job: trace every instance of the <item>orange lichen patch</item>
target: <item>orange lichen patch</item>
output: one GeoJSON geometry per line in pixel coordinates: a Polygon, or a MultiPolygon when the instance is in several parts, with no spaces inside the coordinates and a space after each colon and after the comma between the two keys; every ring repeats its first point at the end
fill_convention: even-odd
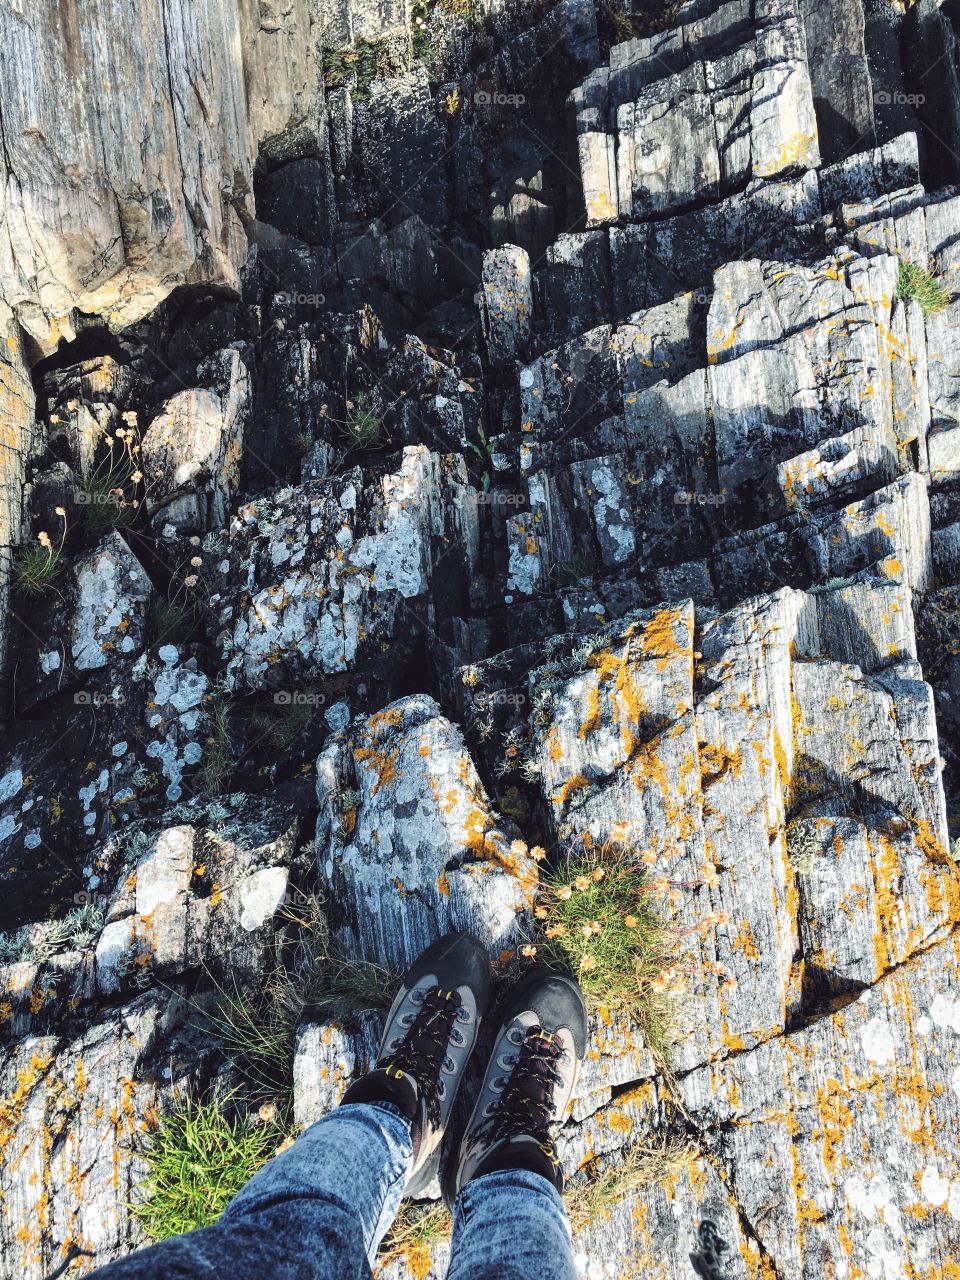
{"type": "Polygon", "coordinates": [[[945,916],[950,924],[960,923],[960,876],[951,868],[932,867],[922,864],[919,870],[919,876],[924,889],[928,910],[933,917],[945,916]]]}
{"type": "Polygon", "coordinates": [[[935,834],[932,825],[927,818],[916,818],[911,823],[916,841],[926,857],[930,858],[932,861],[949,865],[950,861],[947,851],[935,834]]]}
{"type": "MultiPolygon", "coordinates": [[[[890,927],[897,918],[900,902],[894,887],[899,883],[902,872],[900,861],[895,845],[887,834],[879,833],[880,852],[879,867],[875,858],[870,858],[874,882],[875,919],[873,933],[873,946],[875,963],[878,975],[886,972],[897,959],[891,954],[889,932],[890,927]]],[[[873,844],[868,834],[867,839],[868,849],[873,844]]]]}
{"type": "Polygon", "coordinates": [[[487,856],[489,852],[487,835],[495,825],[490,814],[478,807],[474,807],[468,813],[464,823],[465,832],[463,841],[466,848],[478,856],[487,856]]]}
{"type": "Polygon", "coordinates": [[[759,958],[759,951],[749,921],[745,919],[740,922],[737,933],[732,944],[733,949],[741,952],[749,959],[755,961],[759,958]]]}
{"type": "Polygon", "coordinates": [[[595,732],[600,726],[601,716],[600,709],[599,684],[590,689],[587,694],[587,710],[586,715],[578,730],[578,735],[581,740],[585,739],[589,733],[595,732]]]}
{"type": "Polygon", "coordinates": [[[15,1088],[11,1094],[0,1100],[0,1156],[4,1155],[7,1147],[14,1134],[32,1092],[52,1063],[52,1055],[43,1055],[33,1051],[30,1062],[17,1072],[15,1088]]]}
{"type": "Polygon", "coordinates": [[[800,1166],[798,1148],[794,1142],[790,1147],[793,1166],[792,1180],[798,1221],[802,1232],[808,1227],[823,1222],[824,1215],[806,1191],[806,1178],[800,1166]]]}
{"type": "Polygon", "coordinates": [[[630,1133],[633,1127],[633,1121],[629,1114],[622,1110],[613,1108],[607,1113],[606,1120],[608,1127],[618,1134],[625,1135],[630,1133]]]}
{"type": "Polygon", "coordinates": [[[773,733],[773,753],[782,792],[785,798],[789,798],[791,787],[791,779],[785,750],[778,730],[774,726],[773,733]]]}
{"type": "Polygon", "coordinates": [[[546,748],[550,759],[554,762],[559,762],[563,756],[563,751],[560,740],[559,729],[555,722],[551,726],[546,739],[546,748]]]}
{"type": "Polygon", "coordinates": [[[741,775],[743,766],[743,755],[739,746],[732,749],[722,744],[701,743],[698,747],[702,785],[706,788],[716,783],[729,772],[738,779],[741,775]]]}
{"type": "Polygon", "coordinates": [[[396,767],[399,756],[399,749],[395,746],[383,751],[375,750],[371,748],[354,748],[353,753],[356,763],[365,763],[376,775],[376,780],[371,790],[371,796],[376,795],[380,788],[385,785],[389,785],[395,780],[397,773],[396,767]]]}
{"type": "Polygon", "coordinates": [[[406,1262],[408,1271],[413,1280],[422,1280],[430,1274],[432,1264],[431,1251],[429,1245],[422,1243],[410,1247],[406,1252],[406,1262]]]}
{"type": "Polygon", "coordinates": [[[402,723],[403,717],[402,711],[398,708],[389,708],[373,714],[367,722],[368,731],[376,736],[385,730],[399,727],[402,723]]]}
{"type": "Polygon", "coordinates": [[[838,1176],[849,1164],[849,1160],[842,1152],[844,1135],[851,1130],[854,1120],[854,1113],[848,1103],[849,1091],[843,1082],[828,1076],[823,1084],[817,1088],[815,1095],[819,1124],[813,1135],[821,1139],[824,1167],[831,1176],[838,1176]]]}
{"type": "Polygon", "coordinates": [[[898,1069],[894,1077],[894,1086],[900,1109],[899,1121],[901,1130],[910,1142],[918,1146],[927,1148],[934,1153],[938,1150],[939,1142],[935,1128],[931,1109],[934,1098],[941,1096],[944,1090],[942,1084],[930,1084],[925,1073],[915,1066],[908,1068],[898,1069]],[[911,1125],[913,1117],[917,1123],[911,1125]]]}
{"type": "Polygon", "coordinates": [[[571,794],[589,787],[590,783],[588,778],[582,774],[578,774],[567,780],[557,791],[553,797],[553,803],[562,806],[567,802],[571,794]]]}
{"type": "Polygon", "coordinates": [[[721,1035],[721,1041],[724,1047],[729,1052],[736,1052],[743,1051],[746,1047],[746,1043],[742,1035],[734,1034],[724,1030],[721,1035]]]}
{"type": "Polygon", "coordinates": [[[437,891],[443,896],[449,898],[450,894],[450,885],[447,873],[445,871],[440,873],[437,880],[437,891]]]}
{"type": "Polygon", "coordinates": [[[677,612],[670,609],[662,609],[644,626],[641,636],[641,642],[645,653],[660,660],[657,665],[660,670],[665,669],[670,658],[677,657],[692,656],[686,648],[677,641],[674,629],[681,620],[677,612]]]}
{"type": "Polygon", "coordinates": [[[430,746],[428,742],[425,741],[420,743],[418,750],[420,755],[423,757],[428,757],[431,752],[430,746]]]}

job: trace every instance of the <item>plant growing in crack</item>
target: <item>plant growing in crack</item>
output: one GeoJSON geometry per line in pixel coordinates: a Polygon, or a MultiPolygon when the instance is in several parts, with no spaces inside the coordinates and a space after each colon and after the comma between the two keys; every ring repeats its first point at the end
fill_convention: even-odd
{"type": "Polygon", "coordinates": [[[899,264],[897,294],[901,299],[916,300],[925,316],[930,316],[945,309],[952,300],[952,295],[941,283],[934,274],[901,257],[899,264]]]}
{"type": "Polygon", "coordinates": [[[12,567],[12,578],[14,586],[25,596],[38,596],[51,587],[60,570],[67,530],[66,510],[62,507],[56,507],[56,513],[62,524],[59,542],[55,546],[47,531],[41,531],[37,536],[38,545],[16,555],[12,567]]]}

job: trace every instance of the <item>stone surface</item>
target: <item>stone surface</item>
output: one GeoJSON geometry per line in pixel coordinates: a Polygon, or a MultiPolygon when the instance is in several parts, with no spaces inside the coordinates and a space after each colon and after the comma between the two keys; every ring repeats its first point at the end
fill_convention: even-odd
{"type": "Polygon", "coordinates": [[[237,351],[225,350],[199,369],[198,376],[209,382],[211,387],[182,392],[165,404],[163,412],[149,424],[142,441],[142,464],[148,477],[151,510],[159,520],[186,531],[205,531],[222,525],[237,484],[250,396],[248,373],[237,351]]]}
{"type": "MultiPolygon", "coordinates": [[[[0,5],[4,217],[0,237],[0,590],[14,550],[66,535],[49,581],[0,601],[0,637],[8,639],[0,784],[0,1280],[45,1280],[72,1240],[95,1251],[76,1275],[128,1250],[155,1122],[183,1097],[224,1098],[253,1124],[310,1124],[372,1060],[381,1023],[361,961],[399,970],[447,928],[474,930],[505,987],[529,962],[540,877],[583,849],[638,857],[672,951],[657,986],[679,990],[666,1068],[649,1023],[597,1001],[582,1079],[559,1138],[582,1275],[687,1277],[709,1220],[725,1242],[723,1274],[748,1280],[933,1279],[956,1265],[960,1170],[956,1163],[960,785],[958,196],[946,188],[954,50],[949,10],[919,3],[909,15],[859,0],[687,0],[668,15],[574,0],[543,6],[394,5],[391,0],[85,7],[0,5]],[[266,1083],[205,1018],[228,991],[250,999],[261,1022],[290,1007],[282,1067],[266,1083]],[[144,426],[141,473],[107,532],[78,494],[120,426],[144,426]],[[901,259],[939,278],[944,306],[927,312],[901,288],[901,259]]],[[[380,1269],[391,1280],[444,1275],[449,1243],[404,1245],[380,1269]]]]}

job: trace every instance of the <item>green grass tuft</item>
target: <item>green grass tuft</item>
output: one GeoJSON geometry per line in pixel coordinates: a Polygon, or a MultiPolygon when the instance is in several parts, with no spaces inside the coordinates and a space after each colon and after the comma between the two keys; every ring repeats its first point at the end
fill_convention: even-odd
{"type": "Polygon", "coordinates": [[[14,559],[12,567],[13,582],[16,589],[26,596],[38,596],[51,587],[60,570],[62,555],[61,549],[41,545],[23,552],[14,559]]]}
{"type": "Polygon", "coordinates": [[[140,1189],[142,1197],[130,1210],[139,1219],[147,1236],[154,1242],[210,1225],[258,1169],[268,1160],[286,1136],[276,1125],[253,1125],[244,1119],[229,1115],[225,1104],[187,1100],[175,1113],[162,1119],[145,1152],[147,1176],[140,1189]]]}
{"type": "Polygon", "coordinates": [[[589,1008],[617,1009],[638,1022],[651,1051],[663,1059],[675,1034],[678,982],[671,969],[676,947],[674,932],[662,921],[653,904],[651,890],[644,867],[623,851],[607,848],[601,851],[568,858],[559,869],[545,875],[538,901],[541,932],[537,948],[538,958],[570,972],[579,981],[589,1008]]]}
{"type": "Polygon", "coordinates": [[[917,300],[925,316],[929,316],[945,309],[952,300],[951,294],[931,273],[908,261],[900,259],[897,293],[900,298],[917,300]]]}
{"type": "Polygon", "coordinates": [[[331,950],[328,927],[319,901],[297,915],[288,911],[288,917],[300,930],[300,938],[289,964],[278,966],[257,993],[250,994],[234,985],[217,987],[216,1009],[203,1014],[204,1027],[214,1036],[223,1051],[247,1080],[257,1097],[271,1097],[289,1090],[296,1030],[305,1010],[338,1007],[358,1010],[386,1007],[392,1002],[398,977],[380,966],[341,958],[331,950]]]}
{"type": "Polygon", "coordinates": [[[354,402],[348,402],[347,414],[344,424],[344,430],[353,446],[362,449],[374,448],[379,444],[383,430],[383,421],[381,415],[375,411],[371,397],[366,393],[359,393],[354,402]]]}

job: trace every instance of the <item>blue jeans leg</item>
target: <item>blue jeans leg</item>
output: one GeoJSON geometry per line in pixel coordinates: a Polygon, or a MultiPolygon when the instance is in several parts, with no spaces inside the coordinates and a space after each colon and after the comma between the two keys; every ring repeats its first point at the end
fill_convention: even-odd
{"type": "Polygon", "coordinates": [[[289,1149],[271,1160],[247,1183],[212,1226],[159,1243],[104,1267],[94,1274],[101,1280],[370,1280],[378,1246],[398,1210],[412,1161],[410,1122],[391,1104],[352,1104],[337,1108],[304,1132],[289,1149]]]}
{"type": "Polygon", "coordinates": [[[570,1224],[560,1194],[543,1176],[524,1169],[509,1169],[483,1175],[469,1182],[460,1193],[454,1207],[454,1224],[448,1280],[576,1280],[570,1224]]]}

